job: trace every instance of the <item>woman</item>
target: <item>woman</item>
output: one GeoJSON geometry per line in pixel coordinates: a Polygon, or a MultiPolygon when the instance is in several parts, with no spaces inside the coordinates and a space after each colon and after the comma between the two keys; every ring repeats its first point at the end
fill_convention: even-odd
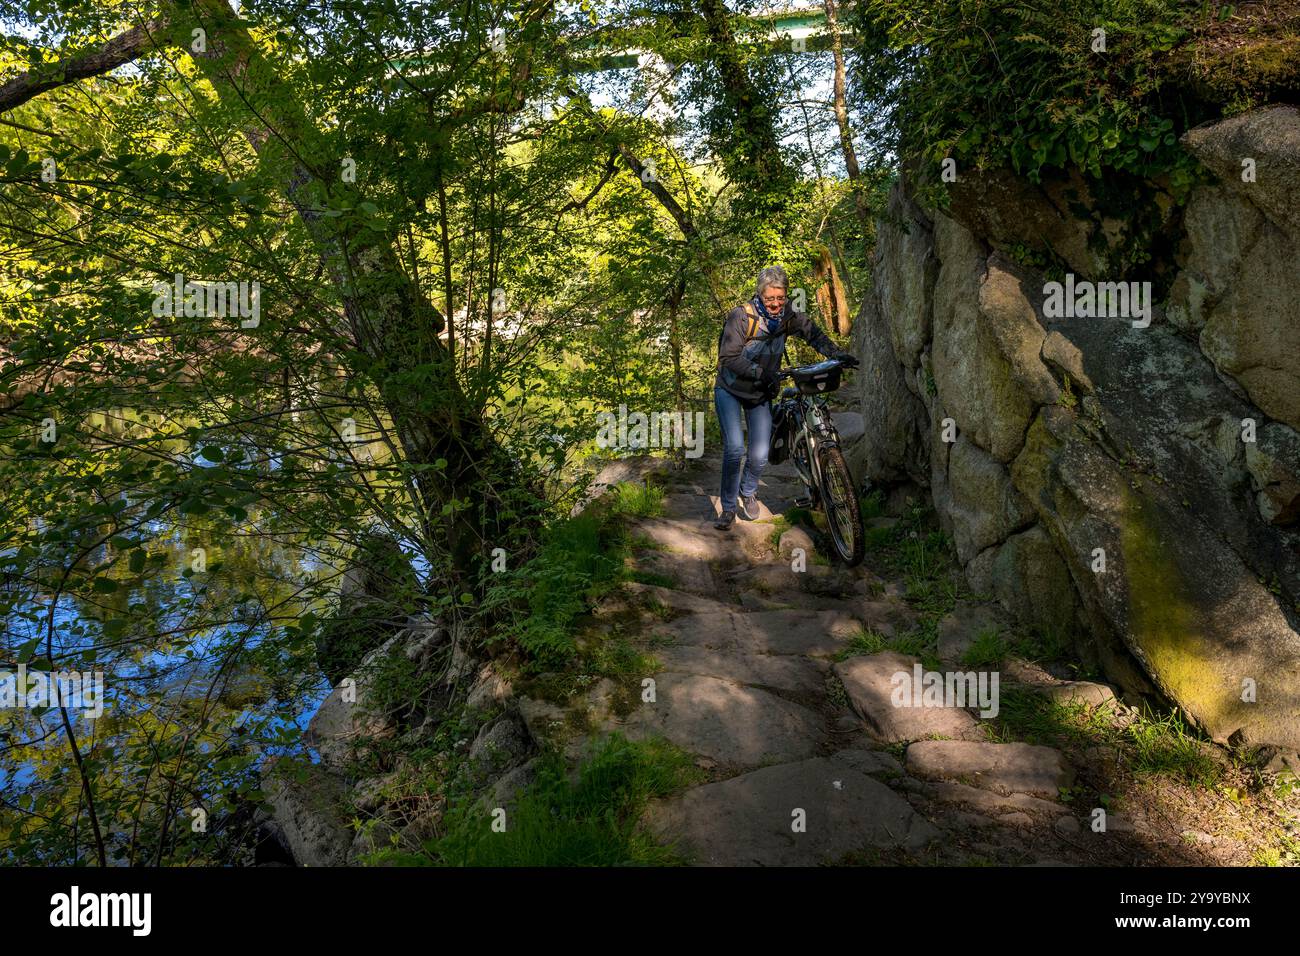
{"type": "Polygon", "coordinates": [[[759,515],[758,484],[767,461],[772,431],[772,399],[775,395],[786,336],[792,333],[808,341],[821,355],[841,361],[849,369],[860,364],[852,355],[839,349],[804,313],[792,311],[788,298],[788,281],[784,269],[773,265],[759,272],[754,298],[729,312],[719,343],[719,356],[715,386],[715,404],[724,440],[721,492],[721,514],[714,527],[728,531],[735,521],[738,504],[744,517],[754,521],[759,515]],[[747,423],[748,450],[742,435],[742,411],[747,423]],[[742,477],[742,456],[746,461],[742,477]]]}

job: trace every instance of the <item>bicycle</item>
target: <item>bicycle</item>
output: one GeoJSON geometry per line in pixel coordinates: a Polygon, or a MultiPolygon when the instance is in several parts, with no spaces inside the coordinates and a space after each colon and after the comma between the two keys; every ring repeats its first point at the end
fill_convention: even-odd
{"type": "Polygon", "coordinates": [[[865,551],[865,538],[858,499],[851,473],[839,447],[840,441],[825,396],[839,387],[843,364],[834,358],[811,365],[783,368],[778,374],[778,384],[789,377],[794,384],[783,389],[773,413],[773,430],[770,461],[778,465],[790,456],[806,488],[808,506],[814,510],[821,509],[826,515],[831,537],[839,558],[846,566],[853,567],[862,562],[865,551]]]}

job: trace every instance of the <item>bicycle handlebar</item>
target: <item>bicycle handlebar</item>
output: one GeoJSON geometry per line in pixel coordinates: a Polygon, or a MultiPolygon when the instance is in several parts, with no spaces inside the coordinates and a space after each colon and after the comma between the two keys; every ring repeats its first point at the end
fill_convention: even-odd
{"type": "MultiPolygon", "coordinates": [[[[788,367],[778,370],[778,381],[791,377],[795,372],[814,367],[806,365],[804,366],[788,367]]],[[[819,365],[833,363],[840,365],[844,364],[838,359],[825,359],[821,362],[817,363],[813,363],[813,365],[819,365]]]]}

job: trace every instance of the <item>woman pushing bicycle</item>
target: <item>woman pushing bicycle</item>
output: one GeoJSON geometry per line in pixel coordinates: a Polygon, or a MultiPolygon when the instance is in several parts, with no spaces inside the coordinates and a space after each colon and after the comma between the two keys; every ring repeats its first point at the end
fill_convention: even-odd
{"type": "Polygon", "coordinates": [[[744,516],[752,521],[759,516],[758,485],[767,462],[772,434],[771,400],[775,395],[787,335],[799,335],[823,356],[840,361],[846,368],[858,367],[858,359],[837,347],[805,313],[793,311],[788,298],[788,278],[780,266],[769,266],[758,273],[754,298],[730,311],[721,334],[714,397],[724,442],[720,501],[721,514],[714,526],[720,530],[729,530],[735,522],[738,506],[744,516]],[[748,449],[742,433],[742,411],[747,425],[748,449]]]}

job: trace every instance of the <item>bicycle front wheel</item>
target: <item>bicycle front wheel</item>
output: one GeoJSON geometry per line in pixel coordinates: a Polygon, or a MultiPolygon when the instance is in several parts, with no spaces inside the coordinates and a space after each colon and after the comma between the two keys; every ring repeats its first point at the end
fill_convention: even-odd
{"type": "Polygon", "coordinates": [[[852,568],[862,561],[865,553],[865,537],[862,525],[860,510],[849,468],[838,448],[831,447],[820,450],[820,460],[822,479],[822,500],[835,549],[844,564],[852,568]]]}

